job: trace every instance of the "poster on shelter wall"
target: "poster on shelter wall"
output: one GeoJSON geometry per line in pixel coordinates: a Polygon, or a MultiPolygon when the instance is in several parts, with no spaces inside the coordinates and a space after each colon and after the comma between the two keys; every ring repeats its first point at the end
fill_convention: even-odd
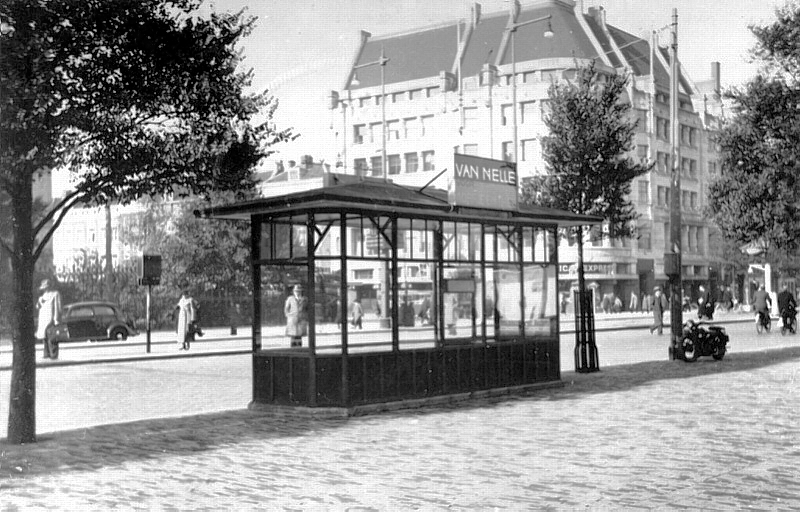
{"type": "Polygon", "coordinates": [[[518,200],[518,177],[515,163],[455,153],[454,158],[454,170],[449,192],[449,200],[452,205],[499,210],[517,210],[518,200]]]}

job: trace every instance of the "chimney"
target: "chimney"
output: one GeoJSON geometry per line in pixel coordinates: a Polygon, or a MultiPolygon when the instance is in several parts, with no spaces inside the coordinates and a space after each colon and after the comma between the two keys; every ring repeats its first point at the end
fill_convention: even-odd
{"type": "Polygon", "coordinates": [[[711,75],[714,86],[714,90],[718,92],[721,90],[720,62],[716,61],[711,63],[711,75]]]}
{"type": "Polygon", "coordinates": [[[601,5],[597,7],[589,7],[588,13],[604,30],[606,27],[606,14],[604,9],[601,5]]]}

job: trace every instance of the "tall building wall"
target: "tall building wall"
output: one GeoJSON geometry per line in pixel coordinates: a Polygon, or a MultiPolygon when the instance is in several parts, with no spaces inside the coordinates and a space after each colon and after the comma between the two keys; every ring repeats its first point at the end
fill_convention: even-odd
{"type": "MultiPolygon", "coordinates": [[[[630,198],[639,214],[637,239],[615,241],[588,234],[585,247],[587,279],[600,294],[613,293],[622,297],[626,307],[632,291],[640,295],[666,280],[662,256],[668,248],[670,179],[672,154],[669,90],[669,63],[666,51],[615,27],[608,26],[601,8],[582,13],[580,5],[560,0],[547,0],[523,7],[515,21],[550,15],[559,49],[535,38],[545,29],[541,23],[518,28],[516,45],[527,42],[523,50],[514,46],[516,61],[510,62],[511,41],[506,27],[513,21],[508,13],[493,14],[475,26],[453,23],[374,38],[366,33],[343,90],[336,91],[331,106],[340,116],[340,143],[347,173],[381,176],[382,128],[385,119],[388,178],[399,183],[422,186],[447,169],[432,185],[445,189],[453,169],[453,152],[514,161],[512,68],[516,73],[516,118],[519,176],[523,178],[546,171],[541,149],[549,86],[574,77],[576,67],[592,62],[604,73],[628,72],[633,77],[627,94],[639,122],[631,157],[655,163],[652,172],[633,181],[630,198]],[[428,68],[428,76],[421,76],[416,64],[435,52],[429,60],[444,63],[438,73],[428,68]],[[380,57],[380,47],[387,59],[382,92],[378,65],[361,66],[380,57]],[[478,51],[492,55],[483,66],[465,63],[478,51]],[[428,42],[424,54],[410,41],[416,36],[428,42]],[[459,55],[468,57],[461,61],[461,89],[458,85],[459,55]],[[458,25],[461,29],[461,47],[455,46],[458,25]],[[562,52],[570,52],[583,58],[563,58],[562,52]]],[[[683,273],[686,292],[691,295],[701,282],[718,282],[722,260],[710,244],[715,230],[703,215],[709,176],[717,172],[717,153],[711,139],[720,110],[718,89],[700,91],[682,70],[679,83],[680,154],[683,273]]],[[[575,284],[576,248],[563,241],[560,273],[563,291],[575,284]]]]}

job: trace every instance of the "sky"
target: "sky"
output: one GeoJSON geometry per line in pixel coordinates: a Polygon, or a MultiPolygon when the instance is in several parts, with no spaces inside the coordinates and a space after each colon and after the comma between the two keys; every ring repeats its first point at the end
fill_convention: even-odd
{"type": "MultiPolygon", "coordinates": [[[[292,128],[300,137],[295,141],[278,145],[273,160],[300,160],[301,155],[308,154],[331,163],[340,149],[335,147],[332,126],[334,115],[327,107],[329,91],[341,90],[359,43],[361,29],[377,36],[400,32],[459,19],[468,19],[472,2],[465,0],[214,0],[205,7],[217,11],[237,11],[245,7],[248,13],[258,18],[254,31],[243,43],[244,67],[254,69],[254,90],[268,89],[280,102],[274,120],[278,128],[292,128]]],[[[710,79],[711,62],[720,61],[722,86],[728,87],[743,83],[757,71],[757,65],[748,63],[747,56],[755,41],[748,28],[750,24],[762,24],[773,19],[775,6],[783,5],[782,0],[584,0],[584,9],[593,6],[604,6],[609,24],[640,36],[671,23],[672,8],[678,9],[678,58],[695,83],[710,79]]],[[[507,10],[510,6],[505,0],[481,0],[483,14],[507,10]]]]}

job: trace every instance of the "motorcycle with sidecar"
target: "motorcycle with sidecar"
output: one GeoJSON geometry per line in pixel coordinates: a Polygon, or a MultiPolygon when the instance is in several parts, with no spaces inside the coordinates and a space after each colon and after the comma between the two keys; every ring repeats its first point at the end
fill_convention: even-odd
{"type": "Polygon", "coordinates": [[[684,360],[691,363],[701,356],[711,356],[716,360],[722,360],[727,350],[729,338],[724,327],[715,325],[711,325],[706,322],[697,322],[693,320],[688,320],[684,325],[680,343],[684,360]]]}

